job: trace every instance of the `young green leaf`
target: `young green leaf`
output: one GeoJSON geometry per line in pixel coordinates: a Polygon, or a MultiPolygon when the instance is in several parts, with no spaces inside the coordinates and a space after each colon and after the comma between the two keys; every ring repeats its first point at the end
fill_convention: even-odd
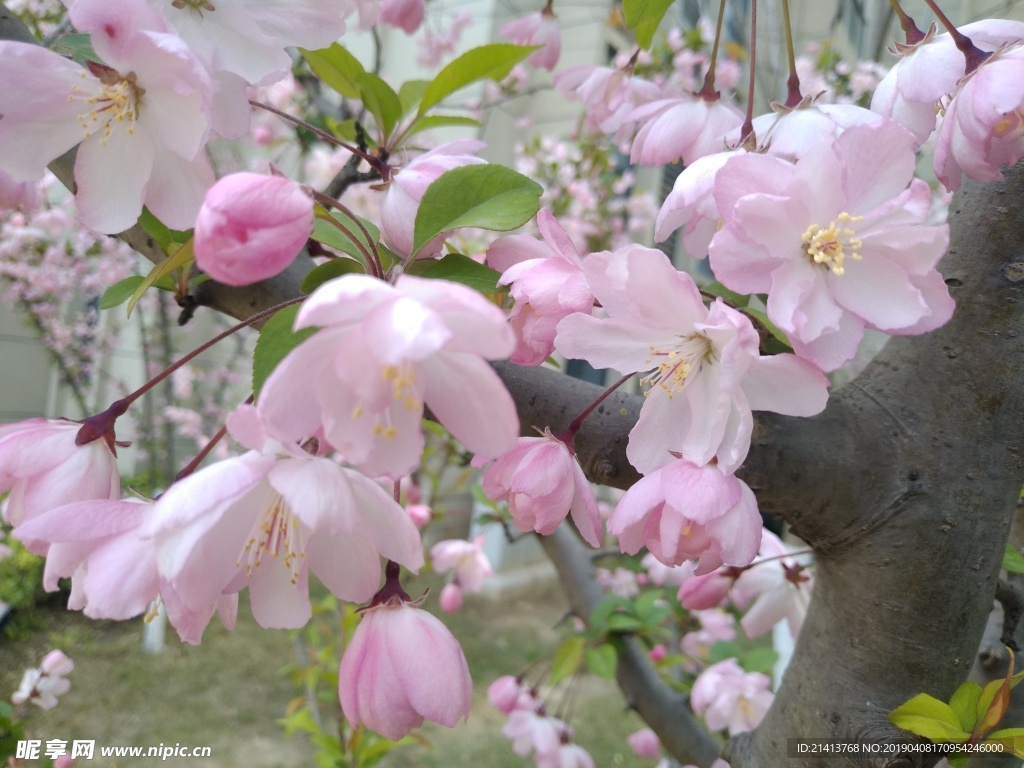
{"type": "Polygon", "coordinates": [[[352,259],[339,258],[330,260],[312,269],[303,279],[299,290],[306,294],[310,294],[323,283],[345,274],[356,273],[365,273],[365,269],[362,264],[352,259]]]}
{"type": "Polygon", "coordinates": [[[539,184],[512,170],[501,165],[483,164],[455,168],[441,175],[427,189],[418,208],[414,226],[414,253],[418,252],[438,234],[461,227],[478,227],[489,230],[506,231],[519,228],[537,214],[543,189],[539,184]]]}
{"type": "Polygon", "coordinates": [[[101,60],[94,50],[91,44],[91,35],[84,33],[73,33],[63,35],[54,42],[52,50],[57,53],[72,58],[76,63],[85,66],[88,61],[100,62],[101,60]]]}
{"type": "Polygon", "coordinates": [[[749,672],[758,672],[766,674],[771,674],[778,659],[778,653],[770,647],[757,647],[743,654],[739,662],[740,666],[745,670],[749,672]]]}
{"type": "Polygon", "coordinates": [[[773,323],[768,317],[766,313],[762,311],[749,306],[743,306],[742,311],[756,320],[759,324],[767,329],[775,339],[783,345],[787,351],[793,351],[786,334],[773,323]]]}
{"type": "Polygon", "coordinates": [[[369,251],[379,239],[379,231],[374,224],[360,217],[359,221],[370,235],[369,241],[355,219],[340,211],[329,213],[318,206],[315,210],[314,230],[311,237],[318,242],[341,251],[360,261],[365,261],[364,249],[369,251]],[[333,223],[332,219],[342,225],[347,232],[333,223]]]}
{"type": "Polygon", "coordinates": [[[718,281],[714,281],[701,287],[701,291],[724,299],[730,306],[737,307],[746,307],[749,301],[749,296],[737,293],[728,289],[718,281]]]}
{"type": "Polygon", "coordinates": [[[497,271],[461,254],[448,254],[438,260],[426,260],[417,262],[416,266],[423,264],[422,271],[410,269],[410,273],[433,279],[444,279],[463,284],[485,293],[493,293],[500,290],[496,284],[501,275],[497,271]]]}
{"type": "Polygon", "coordinates": [[[418,118],[404,131],[404,137],[407,139],[421,132],[437,128],[448,127],[464,127],[479,128],[480,122],[472,118],[463,116],[439,115],[429,115],[418,118]]]}
{"type": "Polygon", "coordinates": [[[191,265],[194,260],[193,242],[190,238],[184,245],[176,247],[172,244],[172,255],[154,267],[132,293],[128,303],[127,313],[130,317],[137,303],[148,288],[152,286],[163,277],[170,275],[174,270],[183,269],[191,265]]]}
{"type": "Polygon", "coordinates": [[[139,222],[148,235],[150,235],[165,254],[169,253],[173,244],[181,245],[188,241],[191,236],[191,231],[185,231],[173,230],[169,228],[144,206],[139,222]]]}
{"type": "Polygon", "coordinates": [[[419,104],[426,89],[429,85],[431,81],[423,80],[409,80],[402,84],[399,89],[398,94],[402,107],[403,115],[410,113],[419,104]]]}
{"type": "Polygon", "coordinates": [[[604,643],[594,648],[587,648],[584,653],[584,660],[589,670],[594,674],[604,679],[610,680],[614,678],[617,666],[617,654],[613,645],[609,643],[604,643]]]}
{"type": "Polygon", "coordinates": [[[962,743],[970,739],[970,734],[961,728],[959,717],[950,705],[922,692],[891,712],[888,720],[898,727],[933,741],[962,743]]]}
{"type": "Polygon", "coordinates": [[[365,72],[360,62],[340,44],[335,43],[328,47],[316,51],[300,50],[312,70],[323,82],[346,98],[358,99],[360,95],[358,80],[359,75],[365,72]]]}
{"type": "Polygon", "coordinates": [[[128,300],[139,286],[146,278],[140,275],[134,275],[121,280],[107,288],[100,300],[98,307],[101,310],[109,309],[118,306],[128,300]]]}
{"type": "Polygon", "coordinates": [[[1024,573],[1024,556],[1015,548],[1008,543],[1003,558],[1001,567],[1006,570],[1015,573],[1024,573]]]}
{"type": "Polygon", "coordinates": [[[650,47],[653,37],[665,14],[672,4],[674,0],[623,0],[623,13],[628,27],[633,31],[640,46],[646,49],[650,47]]]}
{"type": "Polygon", "coordinates": [[[254,395],[258,398],[263,385],[273,371],[289,352],[316,332],[316,328],[307,328],[296,332],[292,330],[297,313],[300,305],[292,305],[275,313],[264,325],[254,349],[252,373],[254,395]]]}
{"type": "Polygon", "coordinates": [[[581,635],[575,635],[565,639],[556,650],[552,662],[550,684],[554,685],[577,671],[583,660],[585,640],[581,635]]]}
{"type": "Polygon", "coordinates": [[[448,96],[466,86],[483,79],[490,79],[499,81],[508,75],[514,65],[523,60],[540,46],[520,46],[504,43],[486,45],[472,49],[458,57],[443,68],[425,90],[421,99],[417,115],[421,116],[448,96]]]}
{"type": "Polygon", "coordinates": [[[360,97],[364,105],[375,118],[382,135],[382,141],[386,141],[403,115],[403,108],[398,95],[383,79],[373,73],[365,72],[356,77],[360,92],[360,97]]]}
{"type": "Polygon", "coordinates": [[[977,684],[971,681],[965,681],[954,693],[949,702],[950,706],[956,714],[962,729],[969,732],[973,731],[977,721],[977,705],[983,689],[977,684]]]}
{"type": "Polygon", "coordinates": [[[1002,752],[1007,753],[1011,753],[1016,757],[1020,759],[1024,759],[1024,728],[1007,728],[992,732],[982,744],[999,744],[1003,747],[1002,752]]]}

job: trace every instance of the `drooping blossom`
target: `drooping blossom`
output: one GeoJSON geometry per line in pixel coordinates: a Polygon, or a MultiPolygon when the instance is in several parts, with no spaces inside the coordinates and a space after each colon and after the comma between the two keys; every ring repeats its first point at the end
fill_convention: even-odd
{"type": "Polygon", "coordinates": [[[381,0],[378,22],[401,29],[407,34],[411,35],[419,28],[423,21],[425,13],[425,0],[381,0]]]}
{"type": "Polygon", "coordinates": [[[458,642],[437,618],[397,598],[393,598],[366,611],[343,655],[339,671],[339,697],[345,717],[353,724],[361,724],[391,740],[398,740],[427,720],[451,727],[468,716],[472,700],[472,684],[467,663],[458,642]]]}
{"type": "Polygon", "coordinates": [[[343,0],[197,0],[174,2],[166,0],[149,0],[150,4],[164,16],[177,32],[212,70],[232,72],[252,85],[264,85],[281,78],[291,69],[292,61],[285,49],[289,47],[301,47],[314,50],[329,46],[344,33],[348,3],[343,0]]]}
{"type": "Polygon", "coordinates": [[[673,452],[701,466],[716,457],[721,470],[734,471],[747,455],[752,427],[752,410],[769,410],[788,415],[812,416],[825,408],[828,381],[818,369],[793,355],[760,356],[758,335],[747,317],[718,300],[707,309],[691,276],[675,269],[661,251],[634,245],[618,251],[590,255],[583,266],[594,294],[608,315],[604,319],[577,313],[564,318],[557,327],[556,348],[568,357],[585,359],[598,368],[613,368],[623,373],[654,370],[643,380],[651,385],[637,423],[630,434],[627,457],[642,474],[651,472],[673,461],[673,452]]]}
{"type": "Polygon", "coordinates": [[[514,448],[500,456],[484,470],[482,481],[484,491],[491,499],[507,502],[514,523],[521,531],[534,531],[549,536],[569,514],[585,540],[595,547],[601,546],[601,521],[595,496],[574,454],[565,443],[546,430],[542,437],[520,437],[514,448]]]}
{"type": "MultiPolygon", "coordinates": [[[[946,100],[966,73],[967,61],[964,54],[956,46],[949,33],[937,34],[937,26],[933,23],[921,39],[913,43],[898,43],[890,51],[900,58],[879,84],[872,98],[870,109],[898,121],[915,135],[916,146],[922,145],[935,128],[937,113],[944,111],[946,100]]],[[[986,19],[958,28],[979,50],[989,52],[1024,39],[1024,23],[1012,20],[986,19]]]]}
{"type": "Polygon", "coordinates": [[[439,541],[431,547],[430,556],[434,570],[439,573],[454,571],[457,581],[461,588],[469,592],[480,592],[486,579],[494,574],[489,558],[484,551],[484,535],[478,535],[472,541],[451,539],[439,541]]]}
{"type": "Polygon", "coordinates": [[[503,735],[511,740],[513,752],[518,755],[525,756],[531,753],[543,754],[555,752],[562,742],[563,734],[572,734],[572,729],[561,719],[548,715],[543,703],[539,703],[536,707],[528,709],[515,708],[508,715],[508,719],[502,729],[503,735]]]}
{"type": "MultiPolygon", "coordinates": [[[[381,221],[381,232],[386,242],[400,255],[407,256],[412,254],[414,239],[414,225],[418,208],[426,189],[442,174],[457,167],[486,162],[474,155],[485,146],[484,142],[473,140],[460,140],[446,143],[412,159],[408,164],[393,170],[380,211],[381,221]]],[[[424,246],[420,255],[424,257],[433,256],[439,252],[446,232],[424,246]]]]}
{"type": "Polygon", "coordinates": [[[20,182],[41,177],[48,163],[77,144],[78,152],[75,168],[76,202],[82,222],[103,233],[118,233],[136,222],[144,204],[171,228],[186,229],[192,226],[205,189],[214,181],[203,151],[209,131],[212,85],[205,68],[180,38],[168,32],[164,21],[141,0],[127,0],[115,6],[103,0],[75,0],[69,18],[81,32],[91,32],[91,44],[103,61],[84,68],[41,46],[0,41],[0,80],[9,84],[0,93],[0,167],[20,182]]]}
{"type": "Polygon", "coordinates": [[[736,106],[727,101],[718,100],[710,101],[699,95],[687,93],[682,96],[650,102],[639,107],[630,114],[629,119],[641,125],[631,147],[630,162],[650,166],[664,165],[680,158],[688,166],[698,158],[725,150],[725,135],[738,128],[743,121],[743,114],[736,106]]]}
{"type": "MultiPolygon", "coordinates": [[[[740,568],[728,566],[704,574],[692,576],[681,584],[677,593],[677,598],[683,607],[692,611],[700,611],[712,609],[722,604],[729,595],[740,573],[740,568]]],[[[762,530],[762,541],[765,534],[762,530]]]]}
{"type": "Polygon", "coordinates": [[[753,597],[753,603],[745,610],[741,623],[748,637],[756,637],[767,633],[779,622],[785,620],[792,638],[796,640],[808,608],[813,587],[812,577],[807,567],[807,557],[787,557],[791,551],[776,535],[766,530],[763,535],[758,557],[751,566],[736,578],[733,601],[743,609],[753,597]]]}
{"type": "Polygon", "coordinates": [[[943,325],[951,315],[955,304],[936,265],[948,245],[948,227],[926,224],[931,198],[927,184],[914,178],[913,136],[890,120],[878,125],[852,126],[829,145],[822,145],[795,163],[752,153],[730,159],[716,174],[714,196],[724,224],[710,244],[711,266],[717,278],[730,289],[744,293],[768,293],[767,315],[788,337],[796,353],[831,372],[853,357],[867,327],[893,334],[919,334],[943,325]]]}
{"type": "Polygon", "coordinates": [[[194,247],[197,264],[215,280],[233,286],[249,285],[279,274],[296,258],[312,232],[314,223],[313,200],[299,185],[285,177],[238,172],[222,178],[208,190],[195,224],[194,247]]]}
{"type": "Polygon", "coordinates": [[[637,757],[658,759],[660,756],[660,740],[653,730],[645,727],[631,734],[627,738],[627,742],[637,757]]]}
{"type": "Polygon", "coordinates": [[[11,700],[16,706],[29,702],[43,709],[53,709],[58,704],[58,697],[70,691],[70,682],[65,677],[74,669],[74,662],[59,650],[53,650],[46,655],[38,668],[26,669],[16,692],[12,695],[11,700]]]}
{"type": "Polygon", "coordinates": [[[961,81],[952,95],[938,129],[934,155],[934,166],[937,177],[950,192],[959,189],[962,175],[983,182],[1002,181],[1001,167],[1013,167],[1024,154],[1024,88],[1024,46],[1018,44],[1015,48],[996,51],[975,70],[961,81]]]}
{"type": "Polygon", "coordinates": [[[502,311],[471,289],[449,282],[401,275],[394,286],[364,275],[348,275],[324,283],[304,302],[297,315],[296,328],[321,327],[317,333],[290,352],[265,383],[257,406],[270,432],[281,439],[300,440],[322,427],[328,441],[350,461],[371,475],[399,478],[416,468],[424,445],[421,424],[424,406],[470,450],[486,456],[495,456],[511,448],[518,433],[518,418],[510,395],[486,360],[508,356],[515,343],[502,311]]]}
{"type": "Polygon", "coordinates": [[[752,561],[757,552],[761,535],[761,522],[753,492],[744,482],[713,465],[700,466],[684,460],[677,460],[641,479],[626,492],[608,522],[608,532],[618,537],[621,551],[634,555],[645,545],[658,560],[668,565],[678,565],[689,559],[697,559],[696,574],[707,573],[724,564],[742,566],[752,561]]]}
{"type": "Polygon", "coordinates": [[[518,45],[529,46],[542,46],[528,56],[528,62],[535,67],[553,71],[559,59],[561,51],[561,36],[557,18],[548,5],[540,11],[531,13],[503,24],[499,28],[499,35],[518,45]]]}
{"type": "Polygon", "coordinates": [[[518,677],[508,675],[497,678],[488,688],[487,696],[490,703],[500,712],[507,715],[517,709],[532,709],[537,706],[538,702],[528,686],[518,677]]]}
{"type": "Polygon", "coordinates": [[[498,284],[511,285],[510,294],[516,302],[509,319],[516,335],[517,345],[510,359],[516,365],[535,366],[542,364],[553,352],[557,325],[561,319],[575,312],[589,312],[595,301],[583,270],[583,262],[570,237],[547,209],[541,209],[536,216],[543,241],[524,235],[513,235],[498,239],[487,250],[487,262],[503,274],[498,284]]]}
{"type": "MultiPolygon", "coordinates": [[[[8,493],[4,512],[7,523],[17,526],[47,511],[73,502],[116,498],[120,490],[120,480],[112,447],[104,435],[79,445],[78,438],[84,425],[78,422],[37,418],[13,424],[0,426],[0,493],[8,493]]],[[[45,552],[45,546],[25,539],[26,546],[38,554],[45,552]]]]}
{"type": "Polygon", "coordinates": [[[313,456],[294,443],[279,442],[267,436],[252,406],[241,406],[228,417],[228,428],[234,439],[251,449],[243,455],[213,464],[173,484],[158,501],[149,530],[156,541],[159,572],[189,609],[210,612],[222,597],[248,587],[253,615],[260,625],[272,629],[301,627],[311,615],[307,580],[311,572],[340,599],[363,602],[375,593],[380,579],[381,555],[416,570],[424,563],[418,532],[407,514],[378,484],[328,458],[313,456]]]}
{"type": "Polygon", "coordinates": [[[456,613],[462,608],[464,599],[463,589],[457,581],[446,584],[441,591],[438,599],[439,607],[446,613],[456,613]]]}
{"type": "Polygon", "coordinates": [[[726,659],[707,668],[698,676],[691,691],[690,703],[695,713],[703,717],[709,729],[716,731],[728,728],[730,736],[753,730],[760,723],[774,699],[774,695],[770,689],[771,679],[762,673],[747,673],[737,664],[735,659],[726,659]]]}

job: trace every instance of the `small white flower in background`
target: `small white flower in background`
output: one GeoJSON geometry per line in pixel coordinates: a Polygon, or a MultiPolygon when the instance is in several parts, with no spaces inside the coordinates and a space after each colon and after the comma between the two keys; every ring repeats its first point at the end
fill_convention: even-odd
{"type": "Polygon", "coordinates": [[[65,694],[70,688],[70,682],[64,677],[73,670],[74,664],[62,651],[54,650],[47,654],[42,661],[39,668],[26,669],[18,690],[12,695],[11,700],[14,704],[19,705],[30,702],[44,709],[53,709],[58,704],[58,696],[65,694]]]}

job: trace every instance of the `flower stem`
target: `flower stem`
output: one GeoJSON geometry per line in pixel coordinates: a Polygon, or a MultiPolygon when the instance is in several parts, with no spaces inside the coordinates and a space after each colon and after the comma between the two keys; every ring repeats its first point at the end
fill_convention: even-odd
{"type": "Polygon", "coordinates": [[[710,58],[709,65],[702,88],[697,94],[707,101],[717,101],[720,95],[718,91],[714,89],[717,59],[721,38],[723,25],[725,5],[725,0],[720,0],[720,5],[717,19],[715,37],[710,58]]]}
{"type": "Polygon", "coordinates": [[[800,90],[800,83],[796,68],[795,55],[788,0],[782,0],[782,7],[786,42],[789,73],[787,81],[787,97],[785,107],[794,108],[801,103],[802,97],[800,90]]]}
{"type": "Polygon", "coordinates": [[[924,39],[925,35],[916,25],[914,21],[902,8],[897,0],[890,0],[891,6],[899,19],[901,28],[904,32],[905,36],[905,40],[908,45],[914,45],[920,42],[924,39]]]}
{"type": "Polygon", "coordinates": [[[606,390],[592,403],[572,421],[566,430],[553,435],[557,439],[566,444],[571,454],[574,454],[574,437],[581,427],[583,422],[605,399],[626,382],[632,378],[633,373],[625,376],[606,390]]]}
{"type": "Polygon", "coordinates": [[[750,150],[756,149],[756,139],[752,125],[752,119],[754,99],[756,56],[756,30],[757,0],[751,0],[751,28],[749,78],[746,114],[740,130],[740,145],[750,150]]]}
{"type": "Polygon", "coordinates": [[[369,249],[358,239],[352,231],[332,217],[323,220],[328,222],[345,234],[357,247],[364,256],[368,268],[372,275],[384,279],[384,270],[376,244],[367,229],[358,216],[337,200],[313,190],[314,198],[326,208],[335,208],[353,220],[369,245],[369,249]]]}
{"type": "Polygon", "coordinates": [[[993,54],[985,52],[975,46],[971,39],[959,31],[942,11],[934,0],[924,0],[950,34],[956,46],[966,58],[966,70],[965,75],[973,72],[987,59],[993,54]]]}

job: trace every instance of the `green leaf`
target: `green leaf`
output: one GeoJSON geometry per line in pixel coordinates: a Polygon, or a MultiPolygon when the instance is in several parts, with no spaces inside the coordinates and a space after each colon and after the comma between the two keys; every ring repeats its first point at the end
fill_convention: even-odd
{"type": "Polygon", "coordinates": [[[372,251],[372,247],[379,239],[379,230],[374,224],[360,217],[357,221],[339,210],[329,214],[318,205],[315,214],[314,230],[311,237],[325,245],[343,252],[362,262],[367,258],[357,244],[362,244],[366,251],[372,251]],[[359,226],[360,222],[369,234],[369,241],[359,226]],[[334,225],[329,218],[339,223],[341,227],[334,225]],[[341,226],[348,232],[342,231],[341,226]]]}
{"type": "Polygon", "coordinates": [[[701,287],[701,291],[724,299],[731,307],[746,307],[749,301],[749,296],[743,295],[730,290],[716,280],[710,283],[701,287]]]}
{"type": "Polygon", "coordinates": [[[500,273],[461,254],[449,254],[438,260],[423,260],[416,263],[425,265],[421,270],[409,270],[414,274],[433,279],[444,279],[463,284],[485,293],[492,293],[505,288],[499,289],[496,284],[500,277],[500,273]]]}
{"type": "Polygon", "coordinates": [[[726,659],[739,657],[739,648],[736,643],[727,641],[717,641],[711,647],[708,652],[708,659],[709,663],[716,663],[726,659]]]}
{"type": "Polygon", "coordinates": [[[672,4],[673,0],[623,0],[623,11],[627,26],[634,32],[638,44],[645,49],[650,47],[654,34],[668,9],[672,4]]]}
{"type": "Polygon", "coordinates": [[[745,305],[741,310],[756,320],[761,325],[767,329],[776,340],[780,342],[786,347],[787,351],[791,351],[792,348],[785,333],[774,324],[763,311],[745,305]]]}
{"type": "Polygon", "coordinates": [[[610,616],[605,624],[608,631],[625,632],[634,632],[645,628],[645,624],[637,618],[627,614],[617,613],[610,616]]]}
{"type": "Polygon", "coordinates": [[[449,115],[430,115],[421,117],[414,121],[404,134],[406,138],[410,137],[427,130],[446,127],[470,127],[477,128],[481,126],[480,122],[470,117],[449,115]]]}
{"type": "Polygon", "coordinates": [[[403,113],[403,108],[398,95],[383,79],[373,73],[365,72],[356,77],[360,92],[360,97],[364,105],[375,118],[384,140],[391,135],[403,113]]]}
{"type": "Polygon", "coordinates": [[[257,399],[263,385],[273,371],[289,352],[316,332],[316,328],[306,328],[296,332],[292,330],[297,312],[300,306],[296,304],[285,308],[274,314],[263,327],[254,349],[253,362],[253,393],[257,399]]]}
{"type": "Polygon", "coordinates": [[[609,618],[612,615],[619,609],[628,606],[629,602],[624,598],[615,595],[611,595],[598,604],[592,611],[589,624],[593,629],[598,630],[604,629],[609,618]]]}
{"type": "Polygon", "coordinates": [[[140,275],[134,275],[119,281],[105,290],[98,305],[100,310],[109,309],[116,307],[128,300],[139,286],[146,278],[140,275]]]}
{"type": "Polygon", "coordinates": [[[1003,751],[1011,753],[1018,758],[1024,758],[1024,728],[1007,728],[992,732],[983,743],[987,744],[996,743],[1000,744],[1004,747],[1003,751]]]}
{"type": "Polygon", "coordinates": [[[346,98],[359,99],[360,95],[358,76],[366,72],[360,62],[340,44],[334,42],[331,46],[316,51],[300,50],[312,70],[323,82],[346,98]]]}
{"type": "MultiPolygon", "coordinates": [[[[352,118],[342,121],[338,121],[328,116],[324,118],[325,124],[330,133],[336,138],[346,142],[353,143],[357,142],[356,129],[356,120],[352,118]]],[[[366,137],[368,142],[372,141],[370,137],[366,137]]]]}
{"type": "Polygon", "coordinates": [[[889,716],[889,720],[898,727],[933,741],[962,743],[970,739],[970,734],[962,729],[959,718],[950,705],[922,692],[894,710],[889,716]]]}
{"type": "Polygon", "coordinates": [[[410,113],[420,102],[430,82],[426,80],[411,80],[405,82],[400,86],[398,94],[402,107],[403,115],[410,113]]]}
{"type": "Polygon", "coordinates": [[[614,646],[607,642],[595,648],[589,648],[584,651],[584,658],[588,669],[594,674],[609,681],[614,678],[617,666],[617,654],[614,646]]]}
{"type": "Polygon", "coordinates": [[[651,615],[660,612],[659,608],[663,607],[665,597],[664,590],[657,589],[647,591],[637,597],[633,604],[633,609],[637,616],[646,623],[656,623],[651,620],[651,615]]]}
{"type": "Polygon", "coordinates": [[[144,279],[133,292],[128,302],[127,313],[130,317],[136,305],[146,290],[173,271],[187,267],[194,261],[194,254],[192,245],[193,241],[191,240],[175,249],[172,243],[173,254],[159,264],[155,265],[144,279]]]}
{"type": "Polygon", "coordinates": [[[575,635],[565,639],[556,650],[552,662],[550,684],[555,685],[561,680],[571,675],[577,671],[583,660],[585,640],[582,636],[575,635]]]}
{"type": "Polygon", "coordinates": [[[1016,549],[1012,545],[1007,544],[1001,567],[1006,570],[1015,573],[1024,573],[1024,556],[1016,549]]]}
{"type": "Polygon", "coordinates": [[[443,68],[425,90],[421,99],[417,115],[421,116],[448,96],[466,86],[483,79],[490,79],[499,81],[508,75],[512,68],[540,46],[520,46],[504,43],[486,45],[472,49],[458,57],[443,68]]]}
{"type": "Polygon", "coordinates": [[[957,716],[962,729],[969,732],[973,730],[977,720],[977,705],[982,692],[981,687],[976,683],[968,681],[960,686],[951,697],[949,704],[957,716]]]}
{"type": "Polygon", "coordinates": [[[758,672],[770,675],[779,657],[777,652],[773,649],[769,647],[760,647],[751,650],[743,654],[739,662],[740,666],[748,672],[758,672]]]}
{"type": "Polygon", "coordinates": [[[304,277],[299,289],[305,294],[310,294],[323,283],[345,274],[356,273],[365,273],[365,269],[362,264],[352,259],[344,258],[330,260],[314,268],[304,277]]]}
{"type": "Polygon", "coordinates": [[[101,62],[101,60],[94,50],[91,44],[91,35],[84,33],[73,33],[63,35],[53,43],[52,51],[71,58],[77,63],[83,66],[89,61],[101,62]]]}
{"type": "Polygon", "coordinates": [[[506,231],[519,228],[537,214],[543,189],[539,184],[504,166],[491,164],[481,164],[455,168],[441,175],[426,189],[417,212],[414,227],[414,253],[418,253],[428,242],[441,233],[461,227],[478,227],[489,230],[506,231]]]}
{"type": "Polygon", "coordinates": [[[139,222],[148,235],[150,235],[165,254],[169,253],[173,244],[181,245],[188,241],[191,236],[191,231],[185,231],[173,230],[169,228],[144,206],[139,222]]]}
{"type": "Polygon", "coordinates": [[[972,736],[979,737],[993,729],[1004,716],[1009,707],[1011,686],[1009,680],[1010,672],[1012,672],[1012,656],[1006,679],[994,679],[984,686],[976,705],[977,721],[972,732],[972,736]]]}

